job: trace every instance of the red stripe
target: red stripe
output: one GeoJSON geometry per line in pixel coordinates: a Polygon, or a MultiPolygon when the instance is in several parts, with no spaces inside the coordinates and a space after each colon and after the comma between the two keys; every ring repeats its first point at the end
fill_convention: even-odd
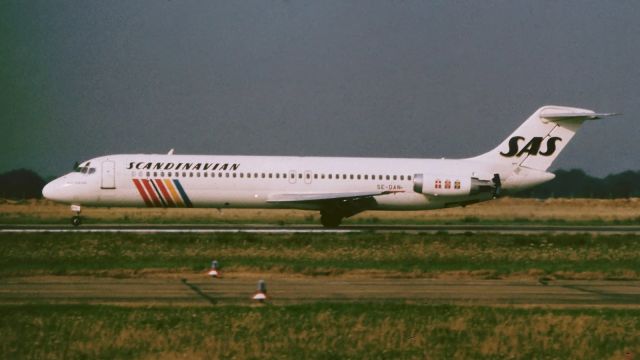
{"type": "Polygon", "coordinates": [[[167,190],[164,185],[161,179],[156,179],[155,181],[157,185],[165,199],[169,207],[174,207],[176,206],[167,190]]]}
{"type": "Polygon", "coordinates": [[[142,185],[138,179],[133,179],[133,181],[136,187],[144,201],[147,206],[150,207],[153,205],[149,198],[148,197],[142,185]]]}
{"type": "Polygon", "coordinates": [[[162,205],[155,193],[155,191],[151,186],[148,179],[142,179],[143,184],[152,200],[155,206],[161,207],[162,205]]]}

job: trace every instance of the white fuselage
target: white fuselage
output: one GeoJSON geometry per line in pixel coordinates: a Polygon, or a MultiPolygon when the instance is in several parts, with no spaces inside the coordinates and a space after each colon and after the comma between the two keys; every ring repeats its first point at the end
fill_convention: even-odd
{"type": "MultiPolygon", "coordinates": [[[[322,209],[316,202],[270,202],[273,196],[284,194],[304,194],[380,192],[390,192],[386,194],[375,196],[375,207],[366,210],[410,210],[431,209],[491,199],[487,193],[472,195],[447,195],[443,184],[450,180],[452,192],[456,180],[472,178],[489,179],[498,169],[485,163],[469,160],[373,158],[313,157],[173,155],[139,154],[135,155],[113,155],[92,159],[82,165],[95,170],[82,172],[72,172],[50,183],[44,193],[47,198],[63,202],[82,205],[123,206],[140,206],[236,208],[285,208],[322,209]],[[414,192],[415,174],[433,174],[442,182],[443,194],[439,195],[414,192]]],[[[503,179],[513,168],[508,165],[501,175],[503,179]]]]}

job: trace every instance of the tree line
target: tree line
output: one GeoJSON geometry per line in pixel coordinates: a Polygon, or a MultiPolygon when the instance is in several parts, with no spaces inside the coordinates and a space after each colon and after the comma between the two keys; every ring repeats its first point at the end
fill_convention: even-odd
{"type": "MultiPolygon", "coordinates": [[[[626,171],[601,178],[593,177],[578,169],[566,170],[561,170],[554,171],[556,176],[552,181],[515,194],[516,197],[535,198],[549,198],[553,197],[564,198],[617,198],[640,197],[640,171],[626,171]]],[[[0,174],[0,198],[9,199],[26,199],[42,197],[42,189],[46,183],[45,179],[33,171],[26,169],[19,169],[0,174]]]]}

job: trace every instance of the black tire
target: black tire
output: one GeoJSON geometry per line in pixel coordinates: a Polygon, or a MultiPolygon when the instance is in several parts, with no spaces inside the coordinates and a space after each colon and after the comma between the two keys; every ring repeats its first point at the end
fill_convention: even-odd
{"type": "Polygon", "coordinates": [[[71,224],[75,227],[81,225],[81,220],[80,216],[73,216],[71,220],[71,224]]]}
{"type": "Polygon", "coordinates": [[[330,228],[334,228],[339,226],[340,225],[342,220],[342,216],[337,215],[333,214],[321,213],[321,220],[320,218],[321,224],[325,227],[330,228]]]}

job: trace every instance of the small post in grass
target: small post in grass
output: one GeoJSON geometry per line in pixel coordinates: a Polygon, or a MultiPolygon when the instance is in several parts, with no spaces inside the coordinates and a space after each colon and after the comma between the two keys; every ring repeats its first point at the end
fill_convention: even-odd
{"type": "Polygon", "coordinates": [[[252,299],[257,301],[261,303],[267,300],[267,292],[266,285],[265,281],[261,279],[260,281],[259,279],[257,286],[257,290],[254,294],[252,298],[252,299]]]}
{"type": "Polygon", "coordinates": [[[209,270],[208,275],[214,278],[220,277],[221,275],[219,268],[219,264],[217,260],[213,259],[215,260],[212,260],[210,272],[209,270]]]}

